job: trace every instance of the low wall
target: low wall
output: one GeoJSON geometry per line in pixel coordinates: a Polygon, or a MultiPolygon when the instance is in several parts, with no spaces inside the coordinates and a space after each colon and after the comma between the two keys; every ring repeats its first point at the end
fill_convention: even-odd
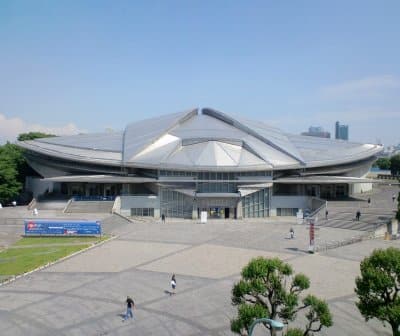
{"type": "Polygon", "coordinates": [[[131,195],[125,195],[120,197],[121,202],[120,213],[125,216],[130,216],[131,212],[131,208],[154,208],[154,213],[155,217],[159,216],[160,200],[158,196],[148,195],[139,196],[131,195]]]}
{"type": "Polygon", "coordinates": [[[272,217],[277,215],[277,208],[294,208],[303,209],[303,212],[306,208],[311,210],[311,200],[309,196],[272,196],[271,201],[270,212],[270,216],[272,217]]]}

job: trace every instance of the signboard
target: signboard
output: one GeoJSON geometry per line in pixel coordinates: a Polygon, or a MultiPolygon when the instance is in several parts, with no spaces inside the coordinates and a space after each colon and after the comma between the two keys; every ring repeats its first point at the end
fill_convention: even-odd
{"type": "Polygon", "coordinates": [[[24,220],[25,231],[25,235],[90,235],[101,235],[101,226],[99,221],[71,220],[49,220],[32,219],[28,220],[24,220]]]}
{"type": "Polygon", "coordinates": [[[303,224],[303,213],[302,209],[299,209],[297,213],[296,212],[297,223],[299,224],[303,224]]]}
{"type": "Polygon", "coordinates": [[[309,253],[314,253],[315,241],[315,224],[314,219],[310,219],[309,234],[310,241],[309,244],[309,253]]]}
{"type": "Polygon", "coordinates": [[[201,211],[201,223],[207,223],[207,211],[201,211]]]}

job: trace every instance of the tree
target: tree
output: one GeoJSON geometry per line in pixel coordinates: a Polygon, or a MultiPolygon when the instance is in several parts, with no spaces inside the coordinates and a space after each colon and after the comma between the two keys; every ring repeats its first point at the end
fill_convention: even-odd
{"type": "Polygon", "coordinates": [[[391,160],[388,158],[378,158],[373,165],[380,168],[380,169],[385,170],[389,170],[391,165],[391,160]]]}
{"type": "Polygon", "coordinates": [[[26,133],[20,133],[17,139],[19,141],[23,141],[32,140],[36,139],[41,138],[55,137],[55,135],[43,133],[41,132],[30,132],[26,133]]]}
{"type": "Polygon", "coordinates": [[[393,175],[400,175],[400,154],[399,154],[392,156],[390,159],[391,164],[390,168],[392,176],[393,175]]]}
{"type": "Polygon", "coordinates": [[[380,249],[374,250],[371,256],[365,258],[360,264],[361,276],[356,278],[356,286],[355,291],[359,300],[356,304],[360,312],[367,321],[372,318],[376,318],[391,325],[394,336],[400,336],[399,328],[400,324],[400,299],[399,295],[400,287],[400,249],[391,247],[387,249],[380,249]]]}
{"type": "MultiPolygon", "coordinates": [[[[6,203],[15,199],[20,193],[23,188],[26,176],[37,175],[27,163],[24,157],[24,150],[16,145],[8,142],[6,144],[0,147],[0,203],[6,203]]],[[[18,140],[23,141],[46,137],[53,137],[53,135],[39,132],[31,132],[29,133],[23,133],[18,136],[18,140]]]]}
{"type": "MultiPolygon", "coordinates": [[[[323,326],[330,327],[332,324],[332,318],[327,304],[323,301],[311,295],[306,296],[300,304],[300,294],[305,290],[309,288],[310,284],[308,277],[303,274],[293,274],[292,267],[288,264],[277,258],[270,259],[268,258],[258,257],[250,261],[248,265],[244,267],[241,274],[242,278],[239,282],[235,284],[232,290],[232,304],[238,307],[238,314],[237,318],[231,321],[231,330],[236,333],[243,335],[247,335],[251,324],[255,319],[265,317],[272,319],[280,318],[286,324],[295,319],[297,314],[300,310],[305,311],[305,316],[308,321],[305,330],[299,329],[289,329],[286,334],[294,336],[299,335],[299,331],[304,336],[310,335],[311,332],[319,332],[323,326]]],[[[268,325],[264,325],[270,332],[273,336],[273,332],[268,325]]]]}
{"type": "Polygon", "coordinates": [[[22,188],[22,183],[19,178],[18,169],[23,162],[23,158],[20,150],[14,145],[8,143],[0,147],[0,202],[3,203],[10,201],[18,195],[22,188]]]}

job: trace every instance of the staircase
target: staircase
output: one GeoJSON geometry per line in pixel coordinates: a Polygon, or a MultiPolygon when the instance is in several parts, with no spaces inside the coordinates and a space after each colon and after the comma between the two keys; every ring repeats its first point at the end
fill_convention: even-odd
{"type": "Polygon", "coordinates": [[[328,201],[328,211],[329,209],[328,219],[325,219],[325,211],[323,210],[319,215],[317,225],[329,227],[365,231],[373,231],[378,227],[389,222],[394,215],[394,211],[392,202],[384,199],[373,199],[369,207],[366,199],[349,199],[351,200],[337,201],[328,201]],[[357,210],[360,210],[361,216],[359,221],[355,220],[357,210]]]}
{"type": "Polygon", "coordinates": [[[67,213],[111,213],[113,207],[114,201],[76,201],[72,200],[67,207],[64,212],[67,213]]]}
{"type": "Polygon", "coordinates": [[[48,200],[44,201],[37,201],[33,208],[35,208],[39,210],[63,210],[67,204],[68,200],[48,200]]]}

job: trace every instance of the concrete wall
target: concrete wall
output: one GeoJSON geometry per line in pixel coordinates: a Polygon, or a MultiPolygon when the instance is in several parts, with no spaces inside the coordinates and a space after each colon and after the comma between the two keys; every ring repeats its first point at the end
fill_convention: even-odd
{"type": "Polygon", "coordinates": [[[28,176],[25,181],[25,189],[30,192],[32,192],[34,198],[36,198],[41,195],[45,193],[47,191],[51,193],[53,190],[54,182],[48,181],[43,181],[41,178],[28,176]]]}
{"type": "Polygon", "coordinates": [[[356,183],[358,184],[354,184],[350,185],[350,194],[360,194],[371,191],[372,189],[372,183],[356,183]]]}
{"type": "MultiPolygon", "coordinates": [[[[371,168],[372,162],[368,162],[361,166],[357,167],[357,168],[350,171],[346,174],[346,176],[357,177],[367,178],[368,177],[370,168],[371,168]]],[[[368,192],[372,190],[372,184],[370,183],[356,183],[354,184],[350,184],[349,187],[349,193],[352,194],[360,194],[366,192],[368,192]]]]}
{"type": "MultiPolygon", "coordinates": [[[[372,183],[355,183],[349,185],[349,193],[350,195],[355,194],[360,194],[371,191],[372,189],[372,183]]],[[[361,176],[363,178],[368,178],[369,172],[368,172],[361,176]]]]}
{"type": "Polygon", "coordinates": [[[159,197],[153,196],[121,196],[121,214],[126,216],[130,216],[131,212],[131,208],[154,208],[154,217],[159,218],[160,201],[159,197]]]}
{"type": "Polygon", "coordinates": [[[308,196],[272,196],[271,199],[270,211],[270,215],[271,217],[276,216],[277,212],[276,211],[277,208],[296,208],[303,209],[303,213],[305,209],[311,209],[311,198],[308,196]]]}

